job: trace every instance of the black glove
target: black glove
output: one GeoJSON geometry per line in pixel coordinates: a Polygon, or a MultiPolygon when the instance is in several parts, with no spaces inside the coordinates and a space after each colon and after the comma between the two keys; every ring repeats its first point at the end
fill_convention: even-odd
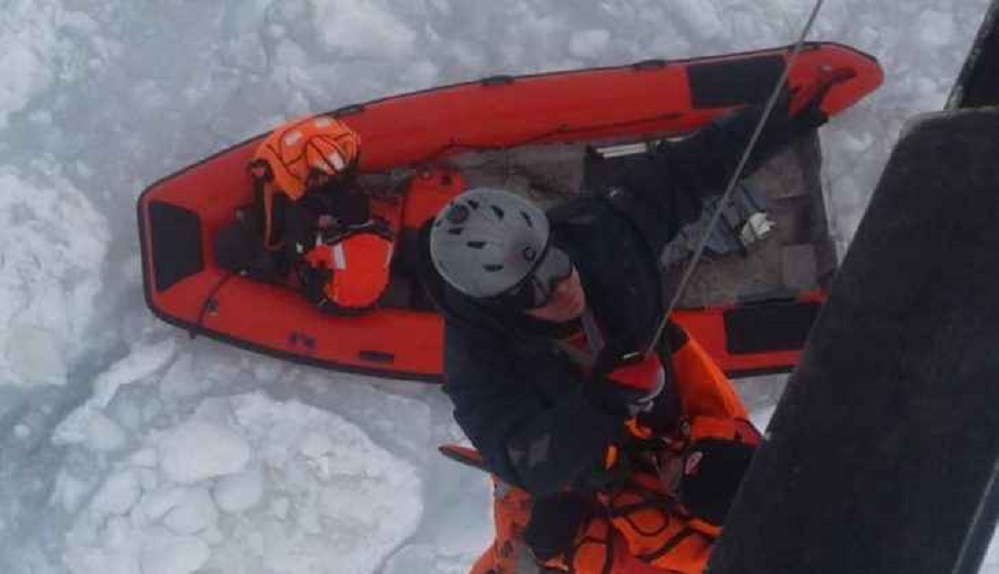
{"type": "Polygon", "coordinates": [[[566,492],[535,499],[530,519],[523,533],[523,538],[535,556],[540,561],[546,561],[563,554],[570,550],[580,529],[592,515],[592,505],[588,498],[572,492],[566,492]]]}
{"type": "Polygon", "coordinates": [[[733,440],[713,439],[700,439],[688,446],[683,455],[683,465],[679,491],[679,498],[686,509],[694,516],[719,527],[723,524],[746,471],[756,450],[754,445],[733,440]]]}
{"type": "Polygon", "coordinates": [[[312,267],[305,263],[298,267],[299,275],[303,293],[308,301],[314,305],[321,308],[330,302],[324,290],[332,275],[332,273],[329,269],[312,267]]]}
{"type": "Polygon", "coordinates": [[[689,336],[684,329],[671,319],[667,321],[663,336],[668,346],[668,352],[671,354],[681,349],[689,341],[689,336]]]}

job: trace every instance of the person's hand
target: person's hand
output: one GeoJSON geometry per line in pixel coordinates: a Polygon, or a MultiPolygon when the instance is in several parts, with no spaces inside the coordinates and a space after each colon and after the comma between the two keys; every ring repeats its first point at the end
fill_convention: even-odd
{"type": "Polygon", "coordinates": [[[711,439],[704,439],[693,442],[682,455],[682,473],[679,484],[679,498],[690,514],[716,526],[722,525],[736,495],[743,477],[756,450],[756,445],[733,440],[711,439]]]}
{"type": "Polygon", "coordinates": [[[604,387],[605,400],[617,411],[632,416],[650,409],[654,401],[662,392],[665,386],[666,378],[665,370],[657,354],[651,353],[643,356],[639,353],[632,353],[618,358],[611,364],[615,365],[600,377],[596,384],[604,387]]]}
{"type": "Polygon", "coordinates": [[[537,558],[542,561],[550,560],[560,555],[568,555],[581,527],[594,513],[591,501],[585,496],[571,492],[563,492],[552,495],[536,497],[533,503],[530,519],[523,533],[523,539],[537,558]]]}
{"type": "Polygon", "coordinates": [[[621,364],[604,375],[605,379],[612,384],[637,391],[652,397],[657,396],[664,386],[664,369],[658,356],[654,352],[644,356],[636,354],[630,355],[622,358],[621,364]]]}

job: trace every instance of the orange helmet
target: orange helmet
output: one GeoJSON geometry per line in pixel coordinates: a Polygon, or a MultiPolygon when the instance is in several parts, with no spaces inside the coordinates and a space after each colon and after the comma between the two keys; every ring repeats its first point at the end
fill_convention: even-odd
{"type": "Polygon", "coordinates": [[[254,175],[261,177],[275,188],[294,200],[298,200],[314,182],[317,174],[336,179],[356,166],[359,155],[360,138],[358,134],[339,120],[327,115],[320,115],[291,121],[272,131],[259,146],[250,165],[255,170],[261,170],[254,175]]]}

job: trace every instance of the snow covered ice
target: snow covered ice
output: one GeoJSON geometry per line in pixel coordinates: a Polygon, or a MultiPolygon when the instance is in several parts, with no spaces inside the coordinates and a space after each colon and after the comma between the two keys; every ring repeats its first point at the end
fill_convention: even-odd
{"type": "MultiPolygon", "coordinates": [[[[412,383],[379,381],[297,367],[188,336],[152,318],[143,304],[133,204],[144,185],[288,118],[392,94],[478,77],[721,53],[789,43],[796,37],[812,3],[805,0],[597,0],[574,2],[455,0],[218,0],[211,2],[110,2],[106,0],[9,0],[0,14],[0,572],[170,574],[247,572],[462,573],[490,539],[489,486],[483,475],[445,460],[433,451],[438,443],[463,440],[438,389],[412,383]]],[[[912,0],[903,3],[827,2],[810,38],[844,42],[878,56],[887,74],[885,87],[823,129],[824,171],[833,227],[843,248],[852,235],[903,121],[914,113],[941,108],[980,21],[988,0],[912,0]]],[[[740,390],[765,422],[779,394],[779,378],[745,383],[740,390]]],[[[988,555],[986,570],[999,573],[999,553],[988,555]]]]}
{"type": "Polygon", "coordinates": [[[108,246],[107,221],[86,196],[61,174],[59,165],[53,158],[44,158],[20,166],[10,164],[0,165],[0,253],[2,257],[0,276],[0,322],[4,327],[0,334],[0,378],[6,384],[25,386],[66,384],[70,365],[88,346],[95,298],[101,289],[101,272],[108,246]]]}
{"type": "Polygon", "coordinates": [[[77,490],[80,479],[72,468],[64,469],[53,495],[74,518],[65,538],[65,564],[73,573],[185,572],[216,571],[295,573],[326,573],[332,564],[346,572],[371,572],[383,556],[411,534],[422,514],[421,480],[413,465],[375,445],[359,427],[332,413],[297,401],[276,401],[259,392],[204,399],[189,418],[162,432],[152,428],[135,436],[128,451],[111,464],[87,502],[63,495],[63,489],[77,490]]]}

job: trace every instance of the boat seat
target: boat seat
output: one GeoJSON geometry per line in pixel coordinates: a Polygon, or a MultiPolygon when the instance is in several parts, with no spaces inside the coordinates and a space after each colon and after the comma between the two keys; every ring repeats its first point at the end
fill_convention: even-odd
{"type": "Polygon", "coordinates": [[[213,260],[220,268],[255,280],[272,283],[282,280],[287,274],[287,266],[283,252],[265,250],[262,241],[259,213],[255,209],[255,205],[250,204],[237,207],[234,211],[234,220],[216,230],[212,239],[213,260]]]}

